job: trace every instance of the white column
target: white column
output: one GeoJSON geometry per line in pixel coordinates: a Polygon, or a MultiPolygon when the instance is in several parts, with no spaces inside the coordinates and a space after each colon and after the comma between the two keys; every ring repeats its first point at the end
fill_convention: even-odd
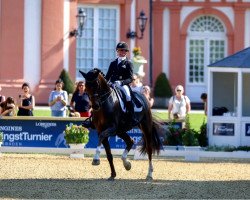
{"type": "Polygon", "coordinates": [[[24,5],[24,70],[24,81],[29,82],[30,84],[31,90],[39,83],[41,74],[41,19],[41,0],[25,0],[24,5]]]}
{"type": "Polygon", "coordinates": [[[162,49],[164,57],[163,55],[162,59],[163,67],[163,71],[169,78],[169,55],[170,39],[170,35],[169,31],[170,27],[170,16],[169,9],[165,9],[163,15],[163,26],[162,24],[163,30],[163,49],[162,49]]]}
{"type": "Polygon", "coordinates": [[[63,66],[66,71],[70,70],[69,69],[69,36],[70,20],[70,0],[64,0],[64,15],[63,13],[64,20],[63,31],[64,35],[63,46],[63,66]]]}

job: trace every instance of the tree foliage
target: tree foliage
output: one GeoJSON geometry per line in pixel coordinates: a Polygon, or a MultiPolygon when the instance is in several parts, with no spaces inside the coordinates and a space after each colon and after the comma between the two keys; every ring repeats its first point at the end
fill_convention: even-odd
{"type": "Polygon", "coordinates": [[[59,78],[63,80],[64,83],[63,90],[66,90],[68,93],[69,94],[74,92],[74,84],[70,77],[69,73],[64,69],[63,69],[59,77],[59,78]]]}
{"type": "Polygon", "coordinates": [[[160,73],[162,74],[159,74],[156,80],[154,90],[154,96],[157,97],[165,97],[167,98],[171,97],[173,93],[172,94],[172,89],[169,82],[168,78],[167,78],[165,73],[160,73]]]}

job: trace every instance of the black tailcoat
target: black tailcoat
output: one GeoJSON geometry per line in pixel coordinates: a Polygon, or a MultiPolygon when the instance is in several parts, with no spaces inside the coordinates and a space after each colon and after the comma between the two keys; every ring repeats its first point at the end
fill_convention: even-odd
{"type": "Polygon", "coordinates": [[[127,85],[131,83],[133,79],[133,65],[131,61],[126,58],[126,59],[122,61],[118,64],[118,58],[116,59],[110,63],[110,65],[108,71],[106,75],[106,80],[109,81],[113,83],[116,81],[121,81],[121,85],[127,85]]]}

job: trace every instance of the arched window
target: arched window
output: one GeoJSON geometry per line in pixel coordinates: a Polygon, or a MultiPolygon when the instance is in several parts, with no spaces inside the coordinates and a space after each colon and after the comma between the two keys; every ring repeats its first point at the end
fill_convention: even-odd
{"type": "MultiPolygon", "coordinates": [[[[205,67],[210,64],[219,60],[225,57],[226,43],[226,32],[224,24],[220,20],[213,16],[200,16],[194,20],[190,25],[188,30],[187,49],[187,68],[186,66],[187,72],[187,85],[200,85],[204,87],[206,78],[206,71],[205,67]]],[[[203,91],[205,90],[203,87],[203,91]]]]}

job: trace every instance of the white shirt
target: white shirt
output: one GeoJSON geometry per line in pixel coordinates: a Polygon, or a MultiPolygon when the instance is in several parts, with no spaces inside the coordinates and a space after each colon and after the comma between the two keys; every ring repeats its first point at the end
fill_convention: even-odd
{"type": "Polygon", "coordinates": [[[176,113],[180,114],[180,117],[183,118],[186,116],[186,110],[187,112],[186,105],[190,103],[190,99],[186,96],[182,95],[180,100],[177,99],[176,96],[172,96],[169,101],[169,104],[173,104],[172,113],[172,114],[176,113]]]}

